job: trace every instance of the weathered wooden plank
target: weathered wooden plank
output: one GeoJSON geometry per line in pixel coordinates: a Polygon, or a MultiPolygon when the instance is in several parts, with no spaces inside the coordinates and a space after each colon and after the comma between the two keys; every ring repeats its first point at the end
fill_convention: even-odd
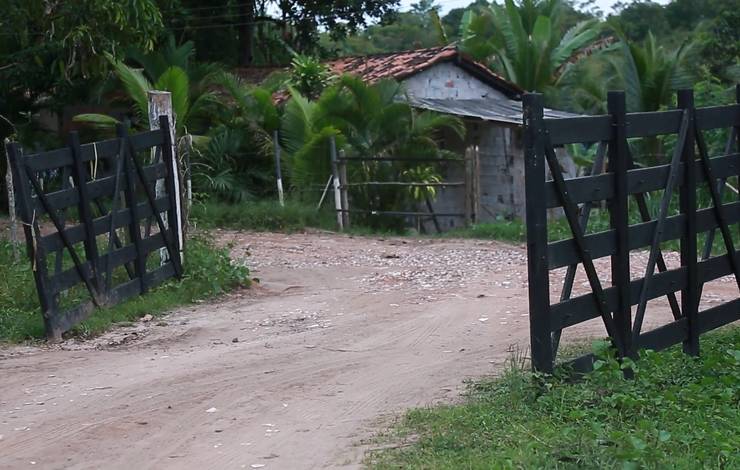
{"type": "Polygon", "coordinates": [[[30,171],[35,172],[58,168],[72,164],[72,157],[70,149],[66,147],[41,153],[25,155],[21,159],[23,165],[27,167],[30,171]]]}
{"type": "MultiPolygon", "coordinates": [[[[649,288],[649,284],[654,273],[660,251],[659,246],[672,197],[679,181],[677,169],[685,153],[684,149],[688,146],[693,144],[689,135],[691,129],[692,115],[691,110],[683,110],[681,124],[678,138],[671,161],[669,174],[665,189],[661,198],[661,202],[651,243],[644,277],[643,290],[635,314],[634,326],[632,334],[635,341],[639,339],[647,303],[645,293],[649,288]]],[[[693,231],[694,241],[696,237],[696,209],[695,204],[687,217],[689,231],[693,231]]],[[[695,184],[694,172],[686,176],[689,183],[695,184]]],[[[629,250],[621,250],[624,257],[629,258],[629,250]]],[[[694,165],[687,165],[688,168],[694,168],[694,165]]],[[[696,261],[695,250],[694,252],[694,264],[696,261]]]]}
{"type": "Polygon", "coordinates": [[[740,297],[723,304],[718,305],[700,312],[698,316],[698,326],[701,333],[707,332],[738,320],[740,320],[740,297]]]}
{"type": "MultiPolygon", "coordinates": [[[[39,239],[41,244],[50,252],[59,251],[64,245],[58,232],[53,232],[39,239]]],[[[65,229],[67,235],[70,242],[74,244],[84,241],[86,236],[84,228],[80,225],[75,225],[65,229]]],[[[107,233],[110,228],[110,216],[112,215],[108,214],[93,220],[94,232],[96,236],[107,233]]],[[[119,228],[124,227],[131,223],[131,212],[128,208],[116,210],[116,219],[115,228],[119,228]]],[[[151,216],[153,213],[148,203],[139,203],[137,207],[138,213],[145,218],[151,216]]],[[[167,210],[169,206],[169,200],[164,196],[156,201],[156,207],[159,212],[163,212],[167,210]]]]}
{"type": "Polygon", "coordinates": [[[668,111],[647,112],[633,113],[627,114],[626,121],[627,137],[632,138],[653,136],[669,134],[674,134],[678,132],[681,121],[682,110],[666,110],[668,111]]]}
{"type": "MultiPolygon", "coordinates": [[[[580,323],[598,317],[600,313],[593,294],[588,293],[551,306],[552,324],[553,331],[580,323]]],[[[653,277],[652,286],[648,292],[648,300],[663,296],[670,292],[676,292],[686,287],[686,266],[676,269],[657,274],[653,277]]],[[[731,266],[727,255],[723,255],[698,263],[698,278],[700,283],[706,283],[724,276],[731,272],[731,266]]],[[[631,305],[635,305],[639,300],[639,295],[644,279],[638,279],[630,282],[630,299],[631,305]]],[[[604,289],[607,305],[611,309],[615,309],[617,305],[617,300],[615,287],[604,289]]],[[[740,252],[736,252],[737,257],[740,252]]]]}
{"type": "Polygon", "coordinates": [[[526,211],[529,318],[530,329],[530,346],[532,357],[532,366],[535,370],[549,373],[553,372],[554,360],[550,321],[549,276],[547,265],[547,215],[543,199],[530,196],[534,194],[541,194],[545,181],[545,142],[542,130],[543,124],[543,95],[527,93],[523,99],[524,143],[525,187],[527,196],[526,211]]]}
{"type": "Polygon", "coordinates": [[[133,150],[137,151],[145,150],[154,147],[161,146],[165,143],[163,131],[157,130],[142,132],[135,135],[131,135],[129,138],[133,150]]]}
{"type": "MultiPolygon", "coordinates": [[[[548,253],[548,265],[550,270],[580,262],[573,239],[569,239],[550,243],[548,253]]],[[[585,236],[586,246],[594,259],[612,255],[615,250],[615,237],[613,229],[585,236]]],[[[650,237],[655,228],[656,221],[630,225],[629,244],[630,250],[644,248],[650,244],[650,237]]],[[[685,226],[685,215],[676,215],[667,218],[664,227],[661,242],[680,238],[685,226]]],[[[715,212],[712,208],[697,210],[697,232],[705,232],[718,227],[718,223],[715,212]]],[[[724,204],[728,218],[729,223],[735,223],[740,222],[740,202],[724,204]]]]}
{"type": "MultiPolygon", "coordinates": [[[[686,267],[687,273],[686,287],[681,290],[681,301],[683,316],[687,319],[688,335],[684,344],[684,352],[693,355],[699,355],[699,338],[697,312],[699,297],[698,292],[699,282],[698,277],[697,248],[697,177],[699,173],[695,164],[695,127],[696,123],[693,90],[679,90],[677,96],[678,106],[686,111],[690,116],[689,129],[682,151],[681,159],[686,170],[683,175],[681,190],[679,192],[679,211],[686,216],[686,224],[680,240],[680,259],[681,265],[686,267]]],[[[713,181],[708,186],[714,187],[713,181]]]]}
{"type": "MultiPolygon", "coordinates": [[[[54,211],[73,206],[78,205],[80,200],[78,188],[71,188],[50,192],[46,194],[47,202],[54,211]]],[[[114,189],[115,175],[111,175],[87,182],[86,185],[90,198],[95,199],[112,195],[114,189]]],[[[148,181],[153,181],[165,176],[167,170],[164,163],[158,163],[145,167],[145,174],[148,181]]],[[[38,212],[44,209],[36,196],[32,196],[32,202],[33,206],[38,212]]]]}
{"type": "Polygon", "coordinates": [[[707,107],[696,109],[697,130],[706,130],[720,128],[726,128],[736,126],[740,126],[740,104],[731,104],[731,105],[707,107]]]}
{"type": "MultiPolygon", "coordinates": [[[[114,250],[109,254],[101,255],[98,261],[98,269],[102,268],[107,261],[112,269],[135,260],[137,253],[134,245],[127,245],[120,249],[114,250]]],[[[77,269],[71,268],[49,278],[49,283],[51,291],[56,294],[69,289],[80,283],[82,279],[77,269]]],[[[141,240],[142,252],[146,254],[153,252],[164,246],[164,238],[158,233],[141,240]]],[[[93,275],[91,271],[91,263],[88,261],[83,263],[81,271],[87,279],[92,279],[93,275]]]]}
{"type": "Polygon", "coordinates": [[[609,140],[611,136],[611,123],[609,115],[600,115],[598,116],[582,117],[555,119],[544,119],[543,122],[545,129],[549,134],[551,144],[555,146],[574,143],[588,143],[609,140]]]}
{"type": "Polygon", "coordinates": [[[641,349],[648,349],[656,351],[662,350],[686,340],[688,333],[687,318],[680,318],[680,319],[646,332],[642,333],[637,341],[637,346],[641,349]]]}
{"type": "MultiPolygon", "coordinates": [[[[613,175],[609,174],[573,178],[566,180],[566,186],[574,202],[578,203],[605,200],[614,196],[613,175]]],[[[652,167],[635,169],[628,171],[628,190],[630,194],[642,193],[652,191],[661,190],[665,185],[669,171],[669,165],[661,165],[652,167]]],[[[740,173],[740,153],[733,153],[709,159],[714,175],[718,178],[732,176],[740,173]]],[[[560,202],[553,181],[548,181],[544,187],[547,208],[559,207],[560,202]]],[[[706,177],[702,172],[697,170],[697,184],[704,182],[706,177]]],[[[680,163],[678,170],[678,177],[683,179],[684,171],[684,164],[680,163]]],[[[695,165],[698,170],[701,163],[697,161],[695,165]]]]}
{"type": "MultiPolygon", "coordinates": [[[[608,171],[614,175],[614,197],[609,200],[610,227],[614,230],[615,238],[615,251],[611,258],[611,284],[616,289],[617,299],[617,308],[613,310],[615,329],[610,334],[622,357],[633,355],[631,334],[632,326],[629,285],[630,277],[628,191],[628,183],[627,178],[630,161],[627,135],[626,98],[624,92],[608,92],[608,107],[612,122],[612,137],[608,146],[609,162],[608,171]]],[[[602,318],[605,310],[602,305],[602,318]]]]}

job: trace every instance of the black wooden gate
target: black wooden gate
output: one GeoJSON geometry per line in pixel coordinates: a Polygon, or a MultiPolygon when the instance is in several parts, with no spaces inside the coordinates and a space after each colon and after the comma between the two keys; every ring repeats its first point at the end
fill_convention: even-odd
{"type": "Polygon", "coordinates": [[[71,133],[67,147],[43,153],[24,155],[19,145],[12,143],[7,146],[17,197],[17,211],[23,225],[47,334],[50,339],[59,340],[61,334],[89,316],[96,306],[108,306],[145,292],[165,280],[182,274],[176,209],[179,195],[175,192],[176,164],[167,116],[161,116],[160,129],[129,136],[124,126],[117,127],[117,138],[81,145],[77,133],[71,133]],[[158,179],[166,191],[156,191],[158,179]],[[147,255],[162,250],[162,257],[147,255]]]}
{"type": "MultiPolygon", "coordinates": [[[[562,330],[600,316],[608,335],[619,355],[634,357],[640,347],[658,350],[683,341],[686,353],[699,354],[699,334],[740,319],[740,252],[734,247],[731,226],[740,226],[740,201],[724,193],[727,180],[740,174],[740,104],[695,109],[692,90],[679,91],[677,110],[626,114],[624,92],[611,92],[608,97],[608,115],[560,119],[543,119],[542,95],[532,93],[524,96],[527,242],[531,347],[533,367],[539,371],[552,372],[562,330]],[[572,143],[592,143],[598,147],[591,175],[565,180],[553,148],[572,143]],[[677,137],[669,163],[637,168],[629,139],[647,139],[672,134],[677,137]],[[700,311],[703,284],[733,274],[738,289],[732,299],[700,311]],[[648,301],[667,295],[674,321],[650,331],[642,331],[648,301]],[[569,228],[570,238],[553,242],[548,239],[548,209],[561,208],[569,228]],[[587,230],[590,213],[604,200],[609,211],[609,229],[593,234],[587,230]],[[723,154],[710,157],[705,132],[730,128],[729,136],[723,154]],[[661,243],[680,239],[680,266],[669,268],[661,250],[661,243]],[[630,250],[650,249],[643,275],[631,276],[630,250]],[[551,271],[566,268],[556,304],[551,303],[551,271]],[[578,264],[583,265],[589,293],[572,296],[578,264]],[[610,273],[600,273],[593,261],[609,256],[610,273]],[[712,253],[717,229],[722,240],[720,253],[712,253]],[[708,195],[707,207],[697,207],[697,193],[708,195]],[[661,202],[651,214],[647,199],[661,202]],[[609,275],[611,286],[604,286],[602,276],[609,275]],[[678,209],[671,209],[674,195],[678,197],[678,209]],[[606,172],[601,173],[605,158],[608,162],[606,172]],[[697,234],[702,234],[703,244],[699,247],[697,234]]],[[[594,359],[590,354],[572,362],[577,370],[589,370],[594,359]]]]}

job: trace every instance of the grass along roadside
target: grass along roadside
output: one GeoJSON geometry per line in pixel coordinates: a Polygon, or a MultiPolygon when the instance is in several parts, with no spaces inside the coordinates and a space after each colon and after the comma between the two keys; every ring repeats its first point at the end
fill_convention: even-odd
{"type": "Polygon", "coordinates": [[[740,327],[730,327],[702,336],[702,357],[694,358],[684,355],[678,346],[659,353],[646,351],[636,365],[635,380],[624,380],[618,362],[605,354],[602,343],[597,348],[602,358],[598,369],[576,384],[556,377],[544,379],[544,388],[537,385],[532,374],[518,367],[512,367],[500,378],[472,384],[464,404],[420,409],[409,412],[387,438],[403,446],[372,453],[366,462],[374,469],[409,468],[460,469],[530,468],[740,468],[740,327]]]}
{"type": "MultiPolygon", "coordinates": [[[[142,296],[136,297],[116,306],[99,309],[89,318],[75,327],[68,335],[89,336],[101,333],[115,323],[133,321],[146,314],[158,315],[178,306],[213,297],[239,286],[248,284],[248,268],[231,262],[227,249],[216,247],[202,235],[188,239],[184,276],[181,281],[171,280],[142,296]]],[[[24,255],[18,263],[13,261],[10,245],[6,240],[0,240],[0,342],[18,342],[45,338],[44,328],[30,264],[24,255]]]]}
{"type": "Polygon", "coordinates": [[[198,227],[205,228],[224,228],[259,231],[272,231],[293,232],[302,230],[309,227],[330,230],[336,229],[336,216],[331,210],[325,209],[318,211],[315,206],[288,200],[283,208],[277,201],[263,200],[236,204],[214,203],[198,203],[193,206],[191,218],[198,227]]]}

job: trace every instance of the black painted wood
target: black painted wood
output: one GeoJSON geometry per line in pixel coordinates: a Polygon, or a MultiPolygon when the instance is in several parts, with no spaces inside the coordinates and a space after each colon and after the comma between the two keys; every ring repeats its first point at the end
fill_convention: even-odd
{"type": "Polygon", "coordinates": [[[680,212],[686,216],[686,226],[681,238],[680,247],[681,265],[687,268],[687,282],[681,293],[681,301],[683,308],[683,315],[687,319],[688,335],[683,346],[686,353],[693,355],[699,355],[698,309],[699,297],[698,289],[700,284],[697,260],[697,198],[696,194],[697,182],[697,175],[695,161],[695,129],[696,125],[693,90],[679,90],[678,95],[678,107],[689,113],[689,129],[683,149],[682,159],[686,170],[683,176],[683,182],[679,196],[680,212]]]}
{"type": "MultiPolygon", "coordinates": [[[[547,215],[543,198],[527,197],[526,204],[527,254],[529,293],[529,311],[532,363],[534,369],[548,373],[553,371],[554,361],[550,320],[549,274],[547,264],[547,215]]],[[[527,194],[542,194],[545,181],[545,164],[543,116],[543,99],[541,94],[525,94],[523,98],[525,189],[527,194]]]]}
{"type": "MultiPolygon", "coordinates": [[[[630,272],[629,241],[628,194],[627,174],[629,165],[626,112],[626,98],[624,92],[609,92],[607,99],[607,107],[612,120],[612,136],[609,147],[609,160],[608,171],[614,175],[614,196],[609,202],[610,227],[614,230],[616,250],[611,259],[611,282],[616,288],[618,300],[616,309],[613,309],[613,319],[615,326],[613,332],[607,331],[620,349],[620,353],[622,357],[634,355],[631,334],[632,324],[629,294],[630,272]]],[[[595,292],[598,298],[604,295],[595,292]]],[[[602,299],[599,305],[603,305],[602,299]]]]}
{"type": "MultiPolygon", "coordinates": [[[[684,110],[678,139],[674,149],[674,154],[671,161],[669,173],[655,226],[644,276],[643,291],[640,297],[635,314],[634,323],[632,334],[635,339],[639,338],[641,331],[647,304],[646,294],[653,276],[660,251],[659,244],[663,236],[663,231],[673,193],[679,181],[677,171],[681,159],[684,154],[691,118],[690,110],[684,110]]],[[[696,212],[694,207],[693,227],[696,231],[696,212]]]]}
{"type": "MultiPolygon", "coordinates": [[[[578,203],[600,201],[612,198],[614,194],[613,174],[607,174],[579,177],[566,180],[566,185],[574,203],[578,203]]],[[[669,164],[645,168],[633,168],[628,171],[628,194],[636,194],[659,190],[663,188],[669,171],[669,164]]],[[[740,153],[729,153],[725,155],[709,158],[716,177],[729,177],[740,173],[740,153]]],[[[547,208],[559,207],[560,202],[553,181],[547,181],[545,185],[545,195],[547,208]]],[[[700,169],[701,162],[697,161],[695,165],[697,176],[697,184],[706,181],[700,169]]],[[[684,172],[684,166],[681,162],[678,169],[679,180],[683,178],[684,172]]]]}
{"type": "MultiPolygon", "coordinates": [[[[738,104],[695,109],[691,90],[679,92],[679,110],[625,114],[623,93],[610,93],[609,115],[570,119],[533,119],[525,129],[525,167],[529,172],[526,187],[530,310],[536,304],[538,311],[530,311],[534,368],[550,372],[562,329],[614,312],[614,329],[606,321],[607,333],[622,355],[637,357],[638,348],[661,349],[683,341],[686,353],[699,354],[699,334],[740,319],[740,297],[698,312],[702,284],[734,274],[740,295],[739,254],[730,235],[732,224],[740,225],[740,201],[722,202],[723,185],[740,174],[740,108],[738,104]],[[609,173],[564,180],[553,146],[565,143],[591,143],[604,141],[609,147],[609,173]],[[671,164],[636,168],[627,139],[678,134],[671,164]],[[548,208],[562,207],[571,232],[569,239],[548,243],[546,219],[537,224],[532,207],[543,217],[548,208]],[[651,331],[641,331],[649,301],[666,295],[674,317],[672,322],[651,331]],[[600,233],[584,234],[589,212],[596,201],[608,201],[612,229],[600,233]],[[702,130],[728,128],[733,129],[723,155],[709,155],[702,130]],[[552,175],[552,181],[544,181],[544,172],[534,172],[528,158],[536,153],[543,132],[549,140],[543,150],[552,175]],[[629,268],[630,251],[650,246],[644,277],[632,279],[629,268]],[[611,256],[612,286],[605,289],[598,284],[598,273],[589,270],[594,259],[611,256]],[[568,266],[558,303],[549,304],[549,270],[568,266]],[[681,239],[681,262],[679,267],[669,269],[660,248],[662,242],[681,239]],[[589,293],[572,297],[575,267],[579,262],[584,264],[590,288],[589,293]],[[542,344],[541,325],[549,325],[553,349],[548,357],[534,352],[535,346],[542,344]],[[706,183],[712,197],[712,207],[697,210],[696,187],[706,183]],[[657,219],[653,220],[646,198],[654,191],[663,191],[657,219]],[[726,253],[712,257],[711,248],[716,228],[722,234],[726,253]],[[628,196],[634,196],[640,223],[629,224],[628,196]],[[670,215],[671,192],[680,194],[678,214],[670,215]],[[541,254],[544,245],[547,257],[547,269],[544,273],[533,254],[541,254]],[[708,240],[700,254],[697,247],[697,234],[708,232],[708,240]],[[634,329],[629,323],[633,305],[637,305],[634,329]],[[541,310],[550,313],[545,322],[538,321],[541,310]],[[682,296],[680,307],[676,293],[682,296]]],[[[574,371],[591,369],[594,359],[591,354],[570,362],[574,371]]],[[[738,84],[737,100],[740,104],[740,88],[738,84]]]]}
{"type": "Polygon", "coordinates": [[[66,148],[23,157],[20,147],[13,143],[7,147],[18,196],[18,211],[23,224],[48,338],[59,340],[62,333],[91,315],[97,306],[112,305],[132,296],[141,294],[168,278],[182,274],[179,258],[147,273],[146,256],[162,248],[172,249],[176,228],[164,229],[159,213],[171,213],[179,196],[170,190],[167,196],[155,200],[150,190],[158,178],[164,178],[169,188],[173,187],[175,174],[170,170],[174,153],[170,150],[170,161],[143,166],[135,158],[135,154],[153,148],[160,152],[165,143],[170,143],[162,131],[154,131],[131,137],[123,126],[117,128],[118,138],[81,145],[76,133],[71,134],[66,148]],[[90,299],[70,308],[60,309],[58,300],[61,294],[81,284],[87,288],[90,299]],[[160,231],[148,237],[141,237],[141,224],[154,215],[159,217],[160,231]],[[50,172],[58,172],[61,183],[46,184],[41,178],[50,172]],[[112,271],[121,266],[126,268],[128,279],[122,282],[115,278],[112,271]],[[39,226],[42,220],[51,222],[55,230],[42,236],[39,226]],[[97,242],[100,235],[106,236],[108,245],[102,254],[97,242]],[[66,213],[69,209],[76,213],[77,223],[70,225],[66,213]],[[64,251],[72,261],[71,267],[63,265],[64,251]],[[84,261],[76,248],[80,242],[84,245],[84,261]],[[47,268],[50,258],[55,266],[52,274],[47,268]],[[146,202],[138,201],[140,192],[145,192],[146,202]],[[119,236],[118,231],[126,229],[127,237],[119,236]],[[120,207],[121,195],[125,200],[125,207],[120,207]],[[111,208],[107,209],[104,199],[109,199],[111,208]]]}

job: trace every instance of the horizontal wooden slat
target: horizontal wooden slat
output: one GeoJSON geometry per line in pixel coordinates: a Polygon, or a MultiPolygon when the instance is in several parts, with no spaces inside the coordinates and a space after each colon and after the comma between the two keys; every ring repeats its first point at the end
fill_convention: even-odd
{"type": "MultiPolygon", "coordinates": [[[[552,332],[598,317],[600,312],[593,294],[589,293],[555,304],[551,306],[551,322],[552,332]]],[[[686,266],[676,269],[654,274],[648,294],[648,300],[663,296],[669,293],[678,291],[686,287],[686,266]]],[[[711,258],[698,264],[700,283],[709,282],[731,273],[731,268],[728,256],[724,255],[711,258]]],[[[630,282],[630,299],[631,305],[637,305],[644,280],[643,278],[630,282]]],[[[604,289],[608,311],[614,311],[617,307],[617,295],[616,286],[604,289]]],[[[734,255],[739,256],[740,250],[734,255]]]]}
{"type": "MultiPolygon", "coordinates": [[[[611,121],[608,115],[554,119],[544,119],[544,125],[548,132],[551,143],[555,146],[574,143],[588,143],[609,140],[611,136],[611,121]]],[[[630,113],[626,115],[626,127],[627,137],[632,138],[678,133],[682,111],[677,109],[654,112],[630,113]]],[[[725,106],[702,108],[696,109],[696,119],[699,129],[705,129],[724,128],[740,124],[740,105],[734,104],[725,106]]]]}
{"type": "MultiPolygon", "coordinates": [[[[128,245],[114,251],[108,255],[107,252],[101,254],[98,264],[98,268],[101,273],[106,267],[106,260],[109,260],[110,268],[114,269],[126,263],[133,261],[137,255],[136,250],[134,245],[128,245]]],[[[53,276],[50,276],[49,281],[50,291],[54,294],[67,290],[83,281],[76,268],[73,267],[53,276]]],[[[142,248],[145,254],[150,253],[166,245],[161,233],[157,233],[142,240],[142,248]]],[[[82,266],[83,273],[87,278],[91,278],[90,262],[85,262],[82,266]]]]}
{"type": "MultiPolygon", "coordinates": [[[[71,188],[52,192],[46,194],[47,201],[53,210],[58,210],[69,207],[76,206],[79,201],[79,192],[77,188],[71,188]]],[[[90,181],[86,183],[90,197],[94,199],[111,195],[115,188],[115,175],[105,177],[90,181]]],[[[145,177],[149,181],[165,177],[167,169],[164,163],[158,163],[144,167],[145,177]]],[[[44,213],[43,208],[37,196],[33,196],[32,201],[33,206],[38,213],[44,213]]],[[[121,179],[124,179],[122,174],[121,179]]]]}
{"type": "Polygon", "coordinates": [[[670,110],[666,111],[633,113],[626,114],[626,132],[628,138],[644,137],[678,133],[683,112],[682,110],[670,110]]]}
{"type": "Polygon", "coordinates": [[[80,150],[81,158],[83,162],[93,161],[97,158],[98,160],[105,159],[116,159],[120,153],[121,144],[119,139],[110,139],[107,140],[91,143],[81,145],[80,150]]]}
{"type": "Polygon", "coordinates": [[[550,143],[555,146],[573,143],[587,143],[608,140],[611,138],[611,121],[609,115],[600,115],[598,116],[580,117],[556,119],[544,119],[543,122],[546,129],[549,133],[550,143]]]}
{"type": "Polygon", "coordinates": [[[740,298],[737,298],[732,301],[709,308],[699,313],[699,331],[703,333],[720,327],[738,320],[740,320],[740,298]]]}
{"type": "MultiPolygon", "coordinates": [[[[40,171],[53,169],[62,167],[72,165],[72,156],[69,148],[61,148],[52,151],[29,155],[23,158],[23,163],[33,171],[40,171]]],[[[119,153],[120,145],[118,138],[92,143],[82,145],[80,154],[83,162],[93,161],[96,157],[96,149],[97,151],[97,160],[110,159],[117,157],[119,153]]]]}
{"type": "MultiPolygon", "coordinates": [[[[579,263],[580,259],[573,239],[567,239],[549,244],[548,253],[548,266],[550,270],[573,264],[579,263]]],[[[615,254],[615,237],[613,229],[589,235],[584,238],[587,248],[592,259],[596,259],[615,254]]],[[[643,223],[631,225],[629,229],[629,249],[633,250],[649,246],[652,241],[654,231],[657,221],[643,223]]],[[[685,215],[681,214],[666,218],[661,241],[666,241],[680,238],[685,227],[685,215]]],[[[713,208],[707,208],[697,211],[697,232],[705,232],[718,227],[716,216],[713,208]]],[[[740,201],[723,205],[729,224],[740,222],[740,201]]]]}
{"type": "Polygon", "coordinates": [[[734,126],[740,126],[740,104],[733,104],[731,105],[701,108],[697,108],[695,118],[698,129],[703,130],[722,128],[726,128],[734,126]]]}
{"type": "Polygon", "coordinates": [[[72,164],[72,159],[71,150],[68,148],[62,148],[44,152],[25,156],[21,159],[22,164],[26,166],[33,171],[41,171],[58,168],[72,164]]]}
{"type": "Polygon", "coordinates": [[[640,349],[648,349],[658,351],[665,349],[671,346],[684,341],[687,337],[688,333],[687,322],[686,318],[680,318],[680,319],[641,334],[639,340],[635,346],[640,349]]]}
{"type": "MultiPolygon", "coordinates": [[[[566,187],[571,199],[576,203],[605,200],[613,197],[614,192],[613,183],[613,175],[608,173],[598,175],[566,179],[566,187]]],[[[666,183],[670,167],[669,165],[653,166],[655,167],[633,169],[628,172],[628,193],[633,194],[663,189],[666,183]]],[[[733,153],[719,156],[709,159],[715,177],[722,178],[740,173],[740,153],[733,153]]],[[[559,207],[561,203],[557,195],[556,189],[552,181],[546,181],[545,186],[546,207],[550,208],[559,207]]],[[[694,166],[697,173],[697,183],[705,182],[706,178],[701,166],[701,162],[697,161],[694,166]]],[[[677,180],[681,181],[684,169],[684,164],[679,164],[677,180]]]]}
{"type": "MultiPolygon", "coordinates": [[[[96,310],[92,301],[86,301],[75,307],[54,317],[52,321],[56,328],[62,331],[68,331],[76,325],[90,317],[96,310]]],[[[141,293],[141,284],[138,278],[126,282],[115,287],[109,292],[106,304],[112,306],[120,303],[141,293]]],[[[174,267],[170,261],[164,265],[151,272],[146,274],[145,281],[152,289],[167,280],[174,277],[174,267]]]]}
{"type": "MultiPolygon", "coordinates": [[[[54,232],[41,238],[41,242],[46,251],[50,253],[62,249],[64,245],[58,232],[54,232]]],[[[75,225],[66,229],[66,233],[68,238],[72,244],[78,243],[84,241],[86,237],[84,229],[81,225],[75,225]]],[[[106,234],[110,231],[110,214],[97,218],[93,222],[94,231],[95,235],[106,234]]],[[[131,213],[129,209],[119,209],[116,213],[115,228],[126,227],[130,222],[131,213]]],[[[147,202],[138,204],[138,213],[143,219],[154,214],[147,202]]],[[[157,212],[161,213],[167,211],[169,207],[169,200],[166,196],[155,201],[157,212]]]]}
{"type": "Polygon", "coordinates": [[[162,145],[164,141],[163,133],[159,130],[152,131],[149,131],[130,136],[130,141],[133,148],[137,151],[145,150],[145,149],[162,145]]]}

